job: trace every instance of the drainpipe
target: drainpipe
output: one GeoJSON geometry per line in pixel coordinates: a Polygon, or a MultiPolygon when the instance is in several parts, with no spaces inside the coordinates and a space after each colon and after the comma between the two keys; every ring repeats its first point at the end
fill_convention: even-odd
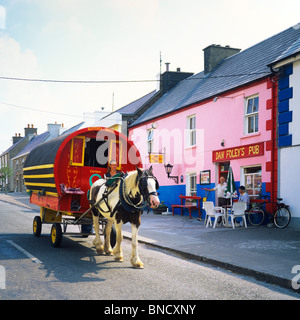
{"type": "Polygon", "coordinates": [[[271,79],[272,85],[272,103],[271,116],[272,121],[271,140],[272,145],[271,150],[271,161],[272,165],[271,172],[271,202],[275,202],[278,195],[278,191],[279,183],[278,179],[279,163],[279,159],[277,143],[277,119],[278,97],[278,69],[274,69],[270,66],[272,73],[271,79]]]}

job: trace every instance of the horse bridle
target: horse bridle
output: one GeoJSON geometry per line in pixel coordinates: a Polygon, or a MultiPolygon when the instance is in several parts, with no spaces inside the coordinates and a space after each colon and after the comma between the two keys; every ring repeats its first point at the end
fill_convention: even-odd
{"type": "Polygon", "coordinates": [[[147,203],[150,204],[150,196],[153,195],[158,196],[158,194],[156,191],[150,192],[148,190],[148,185],[147,181],[149,178],[154,179],[155,183],[155,187],[157,191],[159,189],[159,185],[158,181],[156,177],[152,175],[149,175],[147,171],[145,170],[140,178],[138,182],[139,189],[141,194],[147,203]]]}

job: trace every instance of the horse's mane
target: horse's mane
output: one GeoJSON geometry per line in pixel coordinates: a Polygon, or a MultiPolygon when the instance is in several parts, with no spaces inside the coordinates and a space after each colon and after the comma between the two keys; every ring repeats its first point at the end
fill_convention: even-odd
{"type": "Polygon", "coordinates": [[[125,181],[126,185],[126,189],[127,187],[129,191],[130,190],[134,198],[138,191],[137,178],[138,171],[136,170],[135,170],[133,171],[128,172],[128,174],[125,181]]]}

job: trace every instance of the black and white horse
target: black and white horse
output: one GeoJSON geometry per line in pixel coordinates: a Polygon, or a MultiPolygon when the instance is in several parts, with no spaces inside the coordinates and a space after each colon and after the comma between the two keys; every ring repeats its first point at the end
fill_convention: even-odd
{"type": "Polygon", "coordinates": [[[121,246],[121,242],[123,238],[121,229],[123,224],[130,222],[132,227],[132,249],[131,264],[137,268],[143,268],[143,264],[138,255],[138,230],[141,224],[140,216],[147,203],[152,208],[157,207],[160,202],[156,191],[159,187],[156,177],[152,174],[152,166],[150,169],[144,170],[138,169],[130,172],[126,175],[122,177],[118,177],[115,186],[107,187],[104,179],[97,180],[92,186],[90,192],[90,203],[95,206],[92,208],[94,228],[96,236],[94,242],[96,249],[99,254],[103,254],[114,255],[114,259],[118,261],[123,261],[123,255],[121,246]],[[108,219],[105,231],[105,240],[103,246],[99,233],[99,214],[108,219]],[[115,223],[116,233],[116,244],[112,250],[110,242],[110,234],[113,223],[115,223]]]}

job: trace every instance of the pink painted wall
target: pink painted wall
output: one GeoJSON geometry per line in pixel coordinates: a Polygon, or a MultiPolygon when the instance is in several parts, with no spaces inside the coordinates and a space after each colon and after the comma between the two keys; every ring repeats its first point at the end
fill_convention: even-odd
{"type": "MultiPolygon", "coordinates": [[[[155,122],[153,152],[164,153],[164,164],[170,163],[174,165],[172,175],[184,176],[184,185],[186,173],[191,172],[197,172],[197,183],[199,183],[199,172],[202,170],[211,170],[211,182],[216,183],[216,164],[212,162],[212,151],[218,150],[261,142],[268,141],[271,137],[270,131],[266,131],[266,121],[271,118],[271,110],[266,110],[266,101],[271,98],[271,90],[267,88],[267,81],[225,95],[233,98],[219,98],[214,103],[212,99],[204,103],[192,106],[186,109],[152,121],[133,128],[129,132],[129,138],[133,140],[140,152],[144,167],[150,166],[147,148],[147,129],[148,131],[155,122]],[[244,135],[244,117],[246,98],[257,94],[259,95],[259,132],[254,134],[244,135]],[[185,134],[187,127],[187,117],[196,114],[197,143],[196,147],[190,148],[186,146],[186,139],[185,134]],[[224,147],[220,146],[223,138],[225,143],[224,147]]],[[[271,160],[271,152],[265,150],[263,156],[235,160],[231,160],[231,164],[236,181],[240,181],[240,176],[241,166],[262,165],[262,182],[270,182],[270,173],[266,172],[265,163],[271,160]]],[[[158,177],[161,185],[175,185],[174,181],[167,178],[163,164],[152,164],[154,170],[154,174],[158,177]]]]}

